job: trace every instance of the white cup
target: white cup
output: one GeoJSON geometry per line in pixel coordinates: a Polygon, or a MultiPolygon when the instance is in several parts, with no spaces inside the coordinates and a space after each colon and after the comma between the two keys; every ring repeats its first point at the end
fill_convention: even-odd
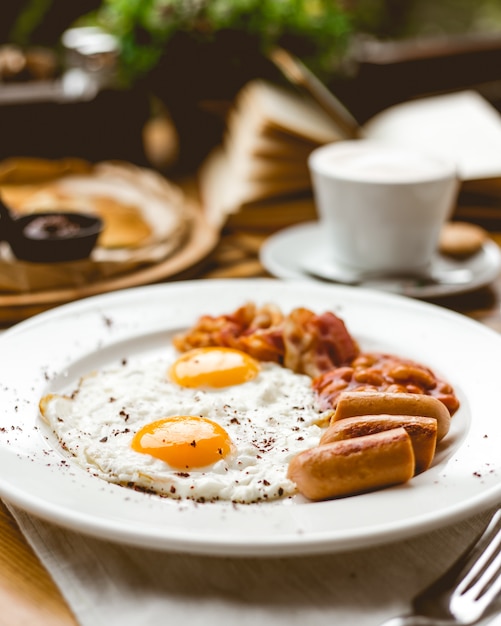
{"type": "Polygon", "coordinates": [[[385,274],[406,273],[426,271],[437,249],[441,230],[446,220],[451,216],[459,188],[456,164],[439,157],[362,139],[334,143],[315,149],[308,158],[318,216],[325,230],[332,261],[356,270],[385,274]]]}

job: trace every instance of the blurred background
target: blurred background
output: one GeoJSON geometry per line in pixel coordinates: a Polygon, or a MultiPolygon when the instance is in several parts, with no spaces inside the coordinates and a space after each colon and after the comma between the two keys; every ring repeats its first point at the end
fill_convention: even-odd
{"type": "Polygon", "coordinates": [[[277,45],[293,53],[327,85],[361,123],[389,105],[422,95],[467,88],[477,89],[499,110],[501,106],[501,2],[495,0],[224,0],[20,0],[2,3],[0,19],[0,157],[35,156],[50,158],[77,156],[91,160],[120,159],[154,167],[166,174],[181,175],[194,171],[222,136],[226,112],[239,89],[250,79],[260,77],[283,83],[284,77],[268,54],[277,45]]]}

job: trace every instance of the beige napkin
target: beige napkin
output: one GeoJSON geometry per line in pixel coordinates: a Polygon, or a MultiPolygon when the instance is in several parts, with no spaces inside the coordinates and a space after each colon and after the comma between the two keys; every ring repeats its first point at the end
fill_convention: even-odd
{"type": "Polygon", "coordinates": [[[406,541],[340,554],[287,558],[219,558],[168,553],[124,546],[81,535],[41,521],[13,507],[9,507],[31,545],[56,582],[81,626],[156,626],[163,624],[188,626],[377,626],[385,619],[407,611],[412,596],[435,578],[451,563],[482,528],[489,516],[484,513],[452,526],[431,532],[406,541]]]}

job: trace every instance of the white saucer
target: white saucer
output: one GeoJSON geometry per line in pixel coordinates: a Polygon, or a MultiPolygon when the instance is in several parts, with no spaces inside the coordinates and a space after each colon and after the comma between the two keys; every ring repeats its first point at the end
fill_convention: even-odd
{"type": "MultiPolygon", "coordinates": [[[[372,279],[364,282],[363,286],[417,298],[433,298],[447,296],[474,290],[489,284],[498,276],[501,270],[501,250],[495,242],[488,240],[477,253],[462,261],[437,254],[433,260],[433,270],[440,273],[457,269],[468,269],[471,273],[471,281],[446,284],[424,283],[417,279],[402,278],[372,279]]],[[[334,262],[329,258],[324,234],[318,222],[308,222],[289,227],[270,237],[261,248],[260,260],[266,270],[276,277],[286,279],[323,280],[313,276],[305,269],[313,257],[324,267],[330,265],[335,275],[334,262]]]]}

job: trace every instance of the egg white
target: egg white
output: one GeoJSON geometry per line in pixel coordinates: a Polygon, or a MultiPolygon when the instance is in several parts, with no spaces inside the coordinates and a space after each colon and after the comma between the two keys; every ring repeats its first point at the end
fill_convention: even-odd
{"type": "Polygon", "coordinates": [[[47,395],[41,402],[42,416],[55,433],[62,447],[74,456],[77,462],[91,473],[107,481],[180,499],[188,498],[201,502],[220,500],[249,503],[292,496],[296,491],[295,484],[286,477],[289,460],[299,452],[317,445],[324,429],[326,415],[317,408],[309,377],[297,374],[274,363],[263,363],[257,378],[246,383],[220,389],[193,389],[181,387],[169,381],[167,374],[169,363],[163,359],[144,363],[128,364],[96,372],[82,379],[74,392],[68,395],[47,395]],[[162,460],[133,450],[130,445],[134,434],[143,426],[156,420],[177,415],[197,415],[217,422],[228,432],[234,448],[230,455],[209,466],[183,471],[171,467],[162,460]]]}

